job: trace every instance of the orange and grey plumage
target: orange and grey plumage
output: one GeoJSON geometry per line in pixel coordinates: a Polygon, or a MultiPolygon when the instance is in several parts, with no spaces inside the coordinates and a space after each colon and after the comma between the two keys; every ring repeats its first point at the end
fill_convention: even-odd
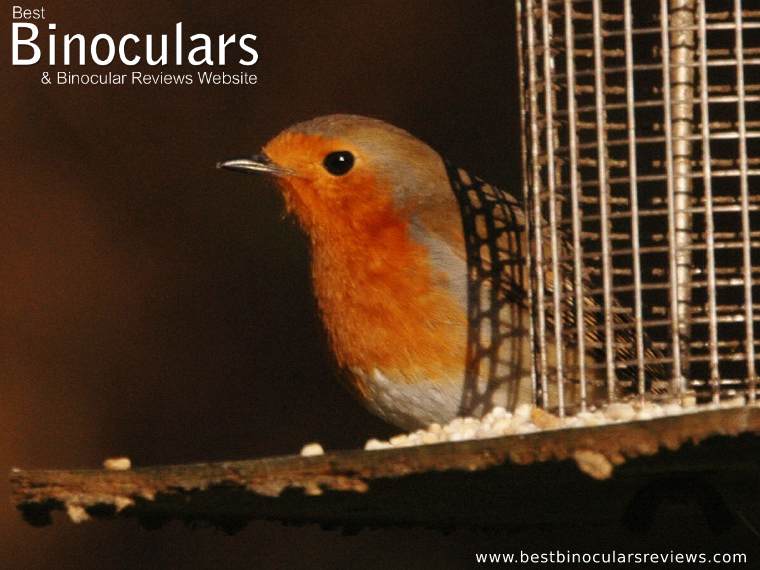
{"type": "Polygon", "coordinates": [[[375,119],[352,115],[331,115],[290,126],[264,146],[263,155],[224,162],[221,167],[273,173],[290,212],[295,215],[311,240],[313,287],[336,360],[349,374],[349,385],[369,409],[400,428],[416,428],[435,422],[447,422],[460,413],[481,415],[494,405],[514,406],[533,399],[530,375],[533,348],[528,330],[530,319],[525,293],[527,286],[527,235],[523,210],[512,196],[448,164],[436,151],[404,130],[375,119]]]}

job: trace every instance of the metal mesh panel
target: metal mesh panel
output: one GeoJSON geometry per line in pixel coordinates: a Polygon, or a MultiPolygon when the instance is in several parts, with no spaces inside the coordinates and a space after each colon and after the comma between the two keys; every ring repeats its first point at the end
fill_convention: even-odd
{"type": "Polygon", "coordinates": [[[525,197],[530,233],[531,296],[535,346],[536,400],[546,407],[582,409],[591,403],[614,400],[631,395],[678,397],[694,392],[700,399],[715,401],[741,393],[754,401],[760,352],[760,1],[650,0],[524,0],[518,3],[522,87],[525,197]]]}

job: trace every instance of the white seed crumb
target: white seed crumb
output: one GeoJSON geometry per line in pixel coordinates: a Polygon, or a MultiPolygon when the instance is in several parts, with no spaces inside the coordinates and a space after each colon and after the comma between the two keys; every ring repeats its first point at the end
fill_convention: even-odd
{"type": "Polygon", "coordinates": [[[504,418],[511,415],[505,408],[500,406],[496,406],[490,411],[489,415],[494,418],[504,418]]]}
{"type": "Polygon", "coordinates": [[[400,446],[407,442],[408,436],[405,434],[399,434],[394,436],[389,439],[390,444],[394,446],[400,446]]]}
{"type": "Polygon", "coordinates": [[[519,419],[521,422],[526,421],[530,419],[533,407],[528,404],[519,404],[515,410],[514,415],[515,419],[519,419]]]}
{"type": "Polygon", "coordinates": [[[119,457],[108,458],[103,461],[103,466],[106,470],[119,471],[123,471],[130,470],[132,466],[130,458],[125,456],[121,456],[119,457]]]}
{"type": "Polygon", "coordinates": [[[569,427],[567,428],[576,427],[580,427],[581,423],[579,419],[573,416],[565,417],[562,421],[562,427],[569,427]]]}
{"type": "Polygon", "coordinates": [[[603,454],[590,450],[577,450],[573,456],[579,469],[588,475],[599,480],[608,479],[611,475],[613,471],[613,465],[603,454]]]}
{"type": "Polygon", "coordinates": [[[134,501],[128,497],[120,496],[116,496],[113,502],[117,512],[121,512],[126,508],[134,505],[134,501]]]}
{"type": "Polygon", "coordinates": [[[627,403],[612,403],[607,406],[605,415],[610,419],[617,421],[628,421],[633,420],[636,414],[633,406],[627,403]]]}
{"type": "Polygon", "coordinates": [[[681,405],[677,403],[669,403],[662,406],[666,416],[667,415],[679,415],[683,413],[683,409],[681,405]]]}
{"type": "Polygon", "coordinates": [[[443,427],[444,431],[451,433],[460,430],[463,426],[463,418],[457,417],[443,427]]]}
{"type": "Polygon", "coordinates": [[[75,504],[67,504],[67,513],[71,521],[77,524],[84,522],[90,519],[90,515],[88,514],[83,506],[75,504]]]}
{"type": "Polygon", "coordinates": [[[436,443],[440,440],[439,439],[436,433],[433,433],[427,432],[422,435],[422,444],[432,444],[436,443]]]}
{"type": "Polygon", "coordinates": [[[663,407],[659,406],[652,406],[654,407],[650,408],[650,412],[654,418],[656,418],[664,416],[666,412],[665,411],[663,407]]]}
{"type": "Polygon", "coordinates": [[[685,396],[682,399],[682,406],[685,407],[691,408],[692,407],[696,407],[697,403],[696,396],[692,394],[685,396]]]}
{"type": "Polygon", "coordinates": [[[386,449],[392,447],[388,442],[384,442],[379,440],[375,438],[372,438],[365,443],[364,449],[369,451],[372,450],[386,449]]]}
{"type": "Polygon", "coordinates": [[[497,435],[506,434],[510,431],[511,427],[511,418],[504,417],[497,420],[492,426],[492,431],[497,435]]]}
{"type": "Polygon", "coordinates": [[[323,447],[319,443],[313,442],[314,443],[309,443],[303,446],[301,450],[300,455],[306,457],[323,455],[325,453],[323,447]]]}
{"type": "Polygon", "coordinates": [[[469,440],[474,438],[476,433],[474,429],[468,428],[469,429],[464,429],[460,431],[455,432],[451,434],[449,440],[454,442],[458,441],[462,441],[469,440]]]}
{"type": "Polygon", "coordinates": [[[484,427],[479,428],[476,432],[475,439],[486,439],[496,437],[502,435],[501,433],[496,431],[491,427],[484,427]]]}
{"type": "MultiPolygon", "coordinates": [[[[370,450],[397,448],[446,442],[456,442],[538,432],[550,429],[568,429],[594,427],[635,420],[648,420],[671,415],[679,415],[702,410],[729,407],[745,403],[743,397],[722,400],[717,406],[713,404],[699,404],[688,398],[682,403],[672,401],[664,402],[619,401],[603,406],[591,406],[585,411],[563,417],[556,416],[551,413],[526,404],[520,404],[512,414],[502,407],[495,407],[487,414],[481,418],[457,417],[444,426],[434,422],[426,429],[420,429],[408,434],[398,434],[386,441],[371,439],[366,442],[365,449],[370,450]]],[[[597,473],[606,469],[602,462],[597,462],[597,473]]],[[[592,460],[599,460],[596,456],[592,460]]]]}
{"type": "Polygon", "coordinates": [[[319,496],[323,494],[322,488],[318,485],[314,483],[308,483],[304,488],[304,493],[309,496],[319,496]]]}
{"type": "Polygon", "coordinates": [[[725,398],[721,398],[720,403],[721,407],[736,407],[745,405],[745,398],[741,394],[736,396],[730,396],[725,398]]]}

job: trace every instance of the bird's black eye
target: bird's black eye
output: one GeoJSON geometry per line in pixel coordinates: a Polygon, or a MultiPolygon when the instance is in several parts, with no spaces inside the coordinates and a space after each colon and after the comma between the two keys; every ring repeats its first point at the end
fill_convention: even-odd
{"type": "Polygon", "coordinates": [[[344,175],[350,171],[354,164],[354,157],[352,153],[348,151],[337,151],[327,154],[323,162],[324,167],[331,175],[340,176],[344,175]]]}

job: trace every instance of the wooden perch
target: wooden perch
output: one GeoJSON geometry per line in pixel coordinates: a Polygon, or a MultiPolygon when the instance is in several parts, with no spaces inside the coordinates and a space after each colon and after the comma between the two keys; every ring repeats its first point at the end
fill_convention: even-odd
{"type": "Polygon", "coordinates": [[[647,501],[640,500],[642,489],[650,488],[656,511],[657,481],[687,480],[696,493],[714,493],[715,477],[705,484],[700,474],[722,472],[757,474],[757,461],[760,439],[747,434],[740,438],[726,437],[760,431],[760,409],[741,407],[590,428],[563,429],[515,436],[376,451],[342,451],[314,457],[287,456],[243,461],[139,468],[123,471],[97,470],[13,470],[10,475],[14,502],[30,524],[48,524],[53,510],[65,510],[76,523],[94,516],[133,516],[149,527],[171,519],[210,523],[232,531],[253,519],[274,519],[289,522],[313,522],[350,529],[356,527],[417,524],[429,526],[519,526],[585,519],[600,520],[633,516],[647,501]]]}

